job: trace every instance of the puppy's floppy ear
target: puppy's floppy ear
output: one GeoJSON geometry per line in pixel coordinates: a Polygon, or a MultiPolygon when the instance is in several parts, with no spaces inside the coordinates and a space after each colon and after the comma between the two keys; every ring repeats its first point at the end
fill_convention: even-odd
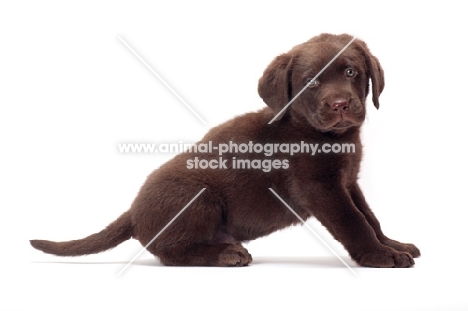
{"type": "Polygon", "coordinates": [[[366,73],[368,77],[370,77],[372,84],[372,95],[374,106],[378,109],[380,104],[379,103],[379,97],[382,92],[384,88],[385,83],[384,76],[384,72],[377,58],[371,54],[369,50],[364,42],[361,41],[357,43],[364,55],[367,71],[366,73]]]}
{"type": "MultiPolygon", "coordinates": [[[[258,92],[263,101],[272,109],[275,114],[278,114],[290,100],[291,92],[291,75],[295,57],[294,57],[291,52],[282,54],[275,58],[265,70],[262,77],[259,79],[258,92]]],[[[281,119],[287,111],[285,109],[275,120],[277,121],[281,119]]]]}

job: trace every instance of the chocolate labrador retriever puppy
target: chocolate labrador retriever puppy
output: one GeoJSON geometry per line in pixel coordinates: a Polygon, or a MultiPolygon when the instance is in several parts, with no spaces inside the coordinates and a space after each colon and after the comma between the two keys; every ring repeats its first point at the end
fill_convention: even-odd
{"type": "Polygon", "coordinates": [[[181,153],[152,173],[142,187],[130,209],[102,231],[80,240],[61,242],[31,240],[32,246],[47,253],[63,256],[76,256],[101,252],[114,247],[131,238],[135,238],[166,265],[245,266],[252,262],[252,257],[240,242],[256,239],[299,222],[298,218],[268,189],[274,190],[302,218],[316,217],[347,250],[354,261],[363,266],[374,267],[412,267],[420,252],[414,245],[397,242],[384,235],[377,219],[369,207],[357,182],[362,153],[360,130],[366,111],[365,101],[370,89],[368,81],[372,81],[372,97],[375,107],[379,108],[379,97],[384,87],[384,73],[377,59],[372,55],[363,41],[356,40],[314,80],[315,75],[353,38],[348,35],[322,34],[294,47],[290,51],[275,58],[259,79],[258,92],[268,107],[259,111],[242,115],[214,128],[189,152],[181,153]],[[324,152],[329,149],[321,149],[312,156],[307,146],[354,146],[353,152],[324,152]],[[215,148],[196,148],[209,145],[216,146],[229,143],[230,150],[222,154],[215,148]],[[253,153],[252,147],[267,147],[275,147],[276,152],[253,153]],[[307,152],[288,152],[287,147],[295,145],[308,150],[307,152]],[[307,85],[303,92],[286,110],[282,111],[286,104],[307,85]],[[176,219],[175,217],[203,188],[204,190],[176,219]],[[174,219],[173,223],[162,229],[174,219]]]}

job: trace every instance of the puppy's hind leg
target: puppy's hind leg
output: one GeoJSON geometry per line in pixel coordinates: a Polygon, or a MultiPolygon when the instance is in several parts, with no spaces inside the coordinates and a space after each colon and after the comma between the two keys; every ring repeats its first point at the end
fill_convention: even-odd
{"type": "Polygon", "coordinates": [[[239,243],[234,244],[228,243],[213,244],[201,243],[183,246],[181,245],[174,247],[170,247],[159,250],[158,255],[162,263],[166,265],[185,266],[221,266],[225,267],[232,266],[246,266],[252,262],[252,257],[244,247],[239,243]]]}
{"type": "MultiPolygon", "coordinates": [[[[163,232],[146,249],[159,258],[163,264],[173,266],[247,266],[253,259],[246,249],[225,230],[223,223],[222,201],[218,193],[213,193],[208,189],[195,201],[163,232]]],[[[177,211],[167,205],[163,211],[159,210],[153,217],[142,217],[137,226],[144,228],[145,236],[140,233],[140,242],[145,245],[160,231],[163,226],[171,220],[177,211]],[[148,228],[152,228],[149,235],[148,228]]]]}

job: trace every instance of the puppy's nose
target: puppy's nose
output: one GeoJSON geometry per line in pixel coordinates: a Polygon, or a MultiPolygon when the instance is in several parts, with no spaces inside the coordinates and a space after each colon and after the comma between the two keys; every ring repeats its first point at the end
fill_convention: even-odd
{"type": "Polygon", "coordinates": [[[331,104],[331,108],[334,113],[339,113],[339,114],[343,113],[347,113],[349,108],[348,101],[344,99],[337,99],[331,104]]]}

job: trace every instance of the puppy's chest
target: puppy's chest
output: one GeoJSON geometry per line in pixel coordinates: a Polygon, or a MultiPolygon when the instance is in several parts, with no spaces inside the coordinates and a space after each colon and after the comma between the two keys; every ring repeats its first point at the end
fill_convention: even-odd
{"type": "Polygon", "coordinates": [[[360,154],[355,153],[321,153],[313,155],[309,154],[302,154],[294,156],[289,159],[291,177],[296,180],[302,182],[321,182],[347,184],[353,183],[357,178],[360,166],[360,154]]]}

